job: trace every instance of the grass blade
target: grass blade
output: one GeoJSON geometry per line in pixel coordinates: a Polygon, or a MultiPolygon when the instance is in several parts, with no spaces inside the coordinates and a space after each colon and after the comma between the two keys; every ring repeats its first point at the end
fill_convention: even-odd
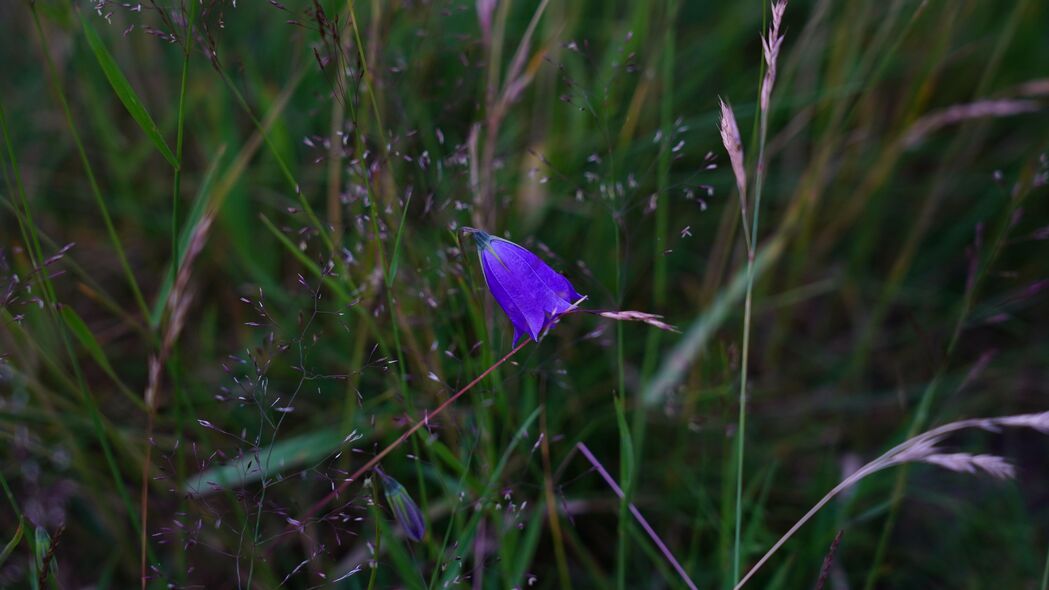
{"type": "Polygon", "coordinates": [[[145,405],[142,399],[137,396],[124,384],[108,359],[101,345],[97,340],[91,330],[79,315],[70,307],[66,305],[60,308],[60,313],[64,322],[77,340],[88,352],[95,361],[103,370],[117,385],[121,393],[139,409],[146,410],[145,405]]]}
{"type": "Polygon", "coordinates": [[[205,175],[193,205],[179,232],[177,247],[177,254],[170,265],[154,300],[149,319],[150,326],[154,328],[159,326],[163,316],[164,308],[174,282],[175,274],[181,265],[183,256],[188,249],[189,243],[205,213],[215,200],[222,197],[218,191],[211,190],[215,183],[216,173],[225,153],[225,147],[220,147],[205,175]]]}
{"type": "Polygon", "coordinates": [[[35,580],[37,587],[44,587],[50,580],[50,587],[57,588],[57,582],[58,568],[54,553],[63,529],[59,528],[58,532],[55,537],[50,536],[44,527],[37,526],[35,530],[34,555],[34,563],[37,576],[35,580]]]}
{"type": "MultiPolygon", "coordinates": [[[[481,520],[484,515],[484,511],[476,511],[464,527],[458,541],[454,557],[448,560],[449,566],[437,588],[448,587],[452,582],[462,571],[463,561],[466,557],[466,553],[472,546],[474,537],[481,520]]],[[[501,476],[512,454],[531,426],[539,416],[542,406],[534,410],[522,424],[508,444],[500,459],[492,471],[483,491],[478,496],[478,501],[486,497],[494,491],[496,483],[501,476]]]]}
{"type": "Polygon", "coordinates": [[[87,350],[92,357],[103,369],[108,374],[112,375],[114,371],[100,345],[87,325],[79,315],[69,306],[63,306],[61,309],[61,315],[66,324],[77,339],[87,350]]]}
{"type": "Polygon", "coordinates": [[[392,256],[391,257],[388,283],[392,284],[397,274],[399,263],[400,251],[405,225],[405,223],[411,200],[411,193],[409,193],[404,205],[394,244],[392,256]]]}
{"type": "Polygon", "coordinates": [[[223,489],[240,487],[321,459],[337,449],[346,438],[334,430],[323,430],[293,437],[276,443],[268,449],[248,454],[232,462],[209,469],[188,479],[182,488],[185,492],[200,495],[205,495],[223,489]],[[269,460],[259,461],[257,457],[269,455],[269,460]]]}
{"type": "Polygon", "coordinates": [[[178,169],[180,165],[175,155],[166,143],[157,126],[134,90],[105,46],[97,32],[87,19],[81,14],[80,21],[88,44],[111,86],[125,108],[161,154],[173,168],[178,169]]]}
{"type": "MultiPolygon", "coordinates": [[[[692,363],[715,332],[727,318],[733,307],[744,295],[747,284],[747,274],[745,269],[736,275],[726,289],[697,317],[686,331],[683,338],[678,342],[666,357],[654,377],[644,390],[642,399],[646,407],[654,407],[663,401],[677,383],[679,383],[692,363]]],[[[785,237],[781,234],[764,246],[755,259],[753,271],[755,279],[761,276],[781,256],[785,243],[785,237]]]]}
{"type": "Polygon", "coordinates": [[[0,553],[0,565],[3,565],[10,556],[21,541],[24,533],[24,529],[25,521],[20,519],[18,526],[13,536],[0,553]]]}

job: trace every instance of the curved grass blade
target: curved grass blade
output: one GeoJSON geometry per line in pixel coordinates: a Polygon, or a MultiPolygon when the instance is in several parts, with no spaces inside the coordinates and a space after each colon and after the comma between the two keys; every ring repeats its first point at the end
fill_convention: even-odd
{"type": "Polygon", "coordinates": [[[89,328],[80,316],[70,306],[62,306],[60,309],[62,317],[66,324],[77,339],[85,348],[98,365],[109,375],[113,375],[114,371],[100,345],[89,328]]]}
{"type": "Polygon", "coordinates": [[[134,394],[124,383],[117,373],[108,359],[101,345],[85,322],[71,307],[67,305],[60,307],[60,314],[66,325],[77,340],[87,351],[94,360],[113,381],[117,385],[119,392],[138,408],[142,410],[146,410],[143,400],[134,394]]]}
{"type": "MultiPolygon", "coordinates": [[[[157,328],[162,320],[164,309],[174,282],[176,269],[181,266],[184,254],[188,250],[190,241],[195,233],[207,209],[225,196],[224,192],[212,190],[217,172],[225,154],[226,146],[220,146],[204,176],[191,209],[179,233],[176,259],[167,265],[168,269],[161,285],[154,300],[149,319],[151,328],[157,328]]],[[[231,185],[228,181],[221,185],[227,190],[231,185]]],[[[239,169],[236,176],[239,176],[239,169]]]]}
{"type": "Polygon", "coordinates": [[[80,19],[87,42],[111,86],[131,116],[150,139],[157,149],[173,168],[178,169],[179,165],[177,158],[167,145],[156,124],[150,116],[136,93],[103,43],[97,32],[87,19],[81,15],[80,19]]]}
{"type": "Polygon", "coordinates": [[[188,479],[182,488],[185,492],[200,495],[205,495],[224,489],[241,487],[247,484],[282,473],[300,466],[320,460],[336,450],[349,439],[331,428],[294,437],[276,443],[269,449],[260,449],[258,453],[250,453],[237,460],[211,468],[188,479]],[[257,459],[268,455],[269,459],[261,462],[257,459]]]}
{"type": "MultiPolygon", "coordinates": [[[[452,557],[447,560],[449,566],[437,588],[445,588],[450,586],[455,577],[462,573],[463,561],[466,557],[466,553],[472,545],[481,519],[485,514],[484,510],[474,511],[471,518],[462,529],[457,540],[456,549],[452,557]]],[[[491,494],[495,487],[512,454],[531,426],[539,416],[542,406],[535,409],[524,421],[508,444],[500,459],[491,473],[481,492],[477,496],[476,501],[480,502],[491,494]]]]}
{"type": "MultiPolygon", "coordinates": [[[[697,317],[686,331],[684,336],[672,349],[642,393],[642,401],[647,408],[660,404],[671,391],[681,380],[697,356],[717,330],[728,317],[734,306],[744,295],[747,278],[745,269],[738,272],[731,282],[705,311],[697,317]]],[[[763,275],[782,253],[786,241],[782,233],[768,242],[758,254],[754,264],[753,272],[755,279],[763,275]]]]}
{"type": "Polygon", "coordinates": [[[397,274],[400,256],[400,249],[407,215],[411,199],[411,193],[409,193],[404,203],[400,222],[395,239],[393,251],[391,258],[388,283],[392,284],[397,274]]]}
{"type": "Polygon", "coordinates": [[[13,536],[0,553],[0,565],[2,565],[10,556],[21,541],[24,531],[25,520],[20,519],[18,526],[13,536]]]}

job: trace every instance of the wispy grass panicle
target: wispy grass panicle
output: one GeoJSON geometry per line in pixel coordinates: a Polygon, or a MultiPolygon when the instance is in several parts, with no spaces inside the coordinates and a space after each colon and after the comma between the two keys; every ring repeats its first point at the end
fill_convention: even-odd
{"type": "Polygon", "coordinates": [[[681,332],[678,328],[663,321],[662,315],[630,310],[622,311],[601,311],[596,313],[602,317],[619,321],[635,321],[644,323],[664,331],[675,332],[681,332]]]}

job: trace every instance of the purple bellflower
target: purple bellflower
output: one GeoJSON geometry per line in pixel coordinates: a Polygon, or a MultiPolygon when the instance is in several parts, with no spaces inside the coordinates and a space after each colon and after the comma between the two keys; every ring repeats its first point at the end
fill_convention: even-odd
{"type": "Polygon", "coordinates": [[[514,329],[513,341],[515,346],[522,336],[527,335],[536,341],[563,314],[572,310],[583,298],[565,277],[554,270],[533,253],[517,244],[472,228],[463,228],[473,235],[477,245],[483,274],[488,287],[496,301],[510,319],[514,329]]]}
{"type": "MultiPolygon", "coordinates": [[[[493,364],[474,379],[404,431],[398,439],[366,462],[327,496],[308,510],[306,516],[311,516],[335,499],[353,482],[373,468],[382,480],[386,498],[395,517],[409,538],[418,542],[425,536],[426,524],[422,513],[403,487],[379,468],[378,463],[422,427],[429,425],[434,418],[523,348],[525,344],[517,345],[522,336],[527,335],[536,341],[564,314],[574,311],[584,299],[564,276],[554,270],[533,253],[514,243],[472,228],[461,228],[461,232],[473,234],[479,253],[483,275],[494,298],[509,318],[514,328],[514,349],[493,364]]],[[[675,327],[662,321],[662,316],[645,312],[626,310],[590,310],[581,310],[612,320],[642,322],[660,329],[677,332],[675,327]]]]}

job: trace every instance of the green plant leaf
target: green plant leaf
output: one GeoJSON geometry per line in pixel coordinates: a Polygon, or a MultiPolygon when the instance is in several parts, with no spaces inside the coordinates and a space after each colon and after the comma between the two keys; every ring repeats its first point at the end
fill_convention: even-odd
{"type": "MultiPolygon", "coordinates": [[[[741,269],[726,288],[720,293],[713,303],[700,313],[666,357],[651,381],[643,388],[642,399],[644,405],[650,408],[662,403],[665,397],[681,380],[691,365],[710,339],[735,308],[735,304],[743,297],[746,286],[746,269],[741,269]]],[[[779,234],[762,247],[755,261],[753,269],[755,280],[763,275],[782,253],[785,246],[785,238],[783,234],[779,234]]]]}
{"type": "Polygon", "coordinates": [[[71,307],[64,304],[61,308],[61,314],[65,322],[76,338],[103,370],[112,377],[116,375],[113,369],[100,345],[87,325],[71,307]]]}
{"type": "Polygon", "coordinates": [[[405,225],[406,218],[409,208],[411,200],[411,193],[409,193],[407,198],[404,203],[400,222],[395,239],[393,251],[391,258],[388,283],[391,285],[396,277],[399,265],[400,251],[405,225]]]}
{"type": "Polygon", "coordinates": [[[102,70],[114,91],[129,113],[153,143],[165,159],[175,168],[179,167],[178,160],[166,143],[157,126],[146,110],[141,101],[100,38],[97,32],[87,19],[81,15],[80,19],[86,39],[102,70]]]}
{"type": "Polygon", "coordinates": [[[18,526],[13,536],[0,553],[0,566],[8,559],[20,542],[24,533],[24,520],[20,519],[18,526]]]}
{"type": "Polygon", "coordinates": [[[256,453],[247,454],[240,459],[215,467],[189,478],[183,486],[185,492],[201,495],[205,495],[223,489],[239,487],[282,472],[322,459],[343,444],[346,437],[331,429],[326,429],[282,440],[256,453]]]}
{"type": "MultiPolygon", "coordinates": [[[[189,213],[179,232],[178,247],[178,258],[175,264],[180,267],[191,240],[204,216],[205,212],[225,195],[222,191],[212,190],[217,171],[225,153],[225,147],[221,145],[208,168],[189,213]]],[[[173,266],[169,263],[164,278],[155,298],[149,319],[150,326],[154,328],[158,327],[163,317],[163,312],[175,278],[173,266]]]]}
{"type": "Polygon", "coordinates": [[[39,579],[48,578],[52,587],[58,587],[55,585],[58,575],[58,569],[57,560],[53,553],[53,542],[52,538],[44,528],[38,526],[35,530],[35,539],[34,543],[35,547],[34,555],[35,559],[35,569],[34,582],[39,579]],[[47,574],[43,573],[46,568],[47,574]]]}
{"type": "MultiPolygon", "coordinates": [[[[453,579],[461,573],[462,561],[472,546],[474,537],[481,519],[485,515],[485,510],[475,510],[470,519],[462,529],[456,542],[456,548],[452,558],[448,560],[449,566],[445,572],[442,581],[435,587],[442,588],[450,586],[453,579]]],[[[534,409],[530,415],[524,421],[508,444],[500,459],[491,473],[482,491],[477,497],[476,503],[480,505],[489,498],[495,487],[513,452],[524,437],[533,423],[539,416],[542,406],[534,409]]]]}

